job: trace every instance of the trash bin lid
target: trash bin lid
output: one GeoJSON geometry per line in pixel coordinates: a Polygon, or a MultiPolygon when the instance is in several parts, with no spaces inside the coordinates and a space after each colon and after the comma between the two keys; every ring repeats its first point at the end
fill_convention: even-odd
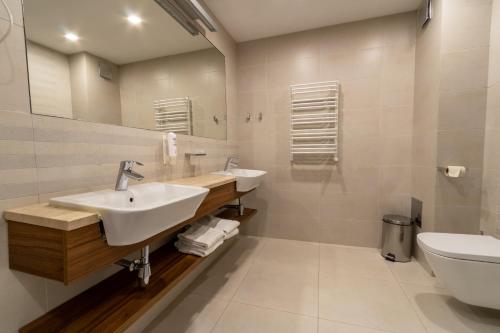
{"type": "Polygon", "coordinates": [[[410,218],[405,216],[397,215],[384,215],[383,217],[383,221],[387,223],[389,223],[397,225],[407,226],[412,225],[412,222],[410,218]]]}

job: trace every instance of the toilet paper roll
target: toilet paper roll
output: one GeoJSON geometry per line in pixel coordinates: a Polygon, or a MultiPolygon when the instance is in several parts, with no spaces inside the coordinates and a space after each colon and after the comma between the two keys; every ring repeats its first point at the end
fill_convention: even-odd
{"type": "Polygon", "coordinates": [[[447,177],[456,178],[463,177],[465,176],[466,168],[463,166],[447,166],[444,172],[444,173],[447,177]]]}

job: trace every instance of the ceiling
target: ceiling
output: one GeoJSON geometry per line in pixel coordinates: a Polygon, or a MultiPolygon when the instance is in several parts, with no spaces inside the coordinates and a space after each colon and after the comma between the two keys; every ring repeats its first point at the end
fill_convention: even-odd
{"type": "Polygon", "coordinates": [[[206,4],[235,40],[241,42],[327,26],[410,11],[417,9],[423,0],[205,0],[206,4]]]}
{"type": "Polygon", "coordinates": [[[184,53],[214,47],[202,36],[193,37],[188,33],[158,5],[152,0],[28,0],[24,0],[24,12],[26,32],[28,39],[65,54],[71,54],[86,51],[119,65],[169,55],[184,53]],[[144,21],[140,26],[132,26],[127,22],[126,16],[132,13],[141,16],[144,21]],[[63,37],[66,32],[72,32],[80,36],[80,40],[76,42],[70,42],[63,37]]]}

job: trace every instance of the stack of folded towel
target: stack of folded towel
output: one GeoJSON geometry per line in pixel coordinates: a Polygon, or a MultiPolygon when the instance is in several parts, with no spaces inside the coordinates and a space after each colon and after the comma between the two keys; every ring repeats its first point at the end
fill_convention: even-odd
{"type": "Polygon", "coordinates": [[[188,230],[182,233],[178,234],[178,241],[174,244],[180,252],[185,253],[192,254],[203,257],[207,256],[217,249],[224,241],[237,235],[239,232],[238,228],[240,223],[237,221],[223,219],[211,216],[207,216],[192,224],[188,230]]]}
{"type": "Polygon", "coordinates": [[[212,216],[206,216],[197,222],[214,229],[222,231],[224,234],[224,241],[238,235],[240,222],[233,220],[224,219],[212,216]]]}

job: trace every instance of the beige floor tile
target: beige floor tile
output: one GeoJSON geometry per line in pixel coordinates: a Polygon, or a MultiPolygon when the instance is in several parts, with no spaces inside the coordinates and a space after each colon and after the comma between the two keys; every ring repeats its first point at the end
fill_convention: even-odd
{"type": "Polygon", "coordinates": [[[356,326],[342,323],[334,322],[322,319],[319,319],[319,328],[318,333],[387,333],[387,331],[376,330],[359,326],[356,326]]]}
{"type": "Polygon", "coordinates": [[[370,278],[383,280],[394,281],[394,277],[388,268],[383,257],[382,257],[377,249],[341,246],[326,244],[320,244],[320,270],[322,274],[329,275],[346,275],[364,278],[370,278]]]}
{"type": "Polygon", "coordinates": [[[318,270],[319,260],[319,243],[279,239],[267,239],[263,249],[257,259],[257,262],[261,263],[265,263],[273,265],[281,265],[291,266],[303,269],[308,268],[314,270],[318,270]]]}
{"type": "Polygon", "coordinates": [[[269,309],[243,304],[233,302],[229,306],[216,326],[213,332],[216,333],[315,333],[317,328],[317,319],[315,318],[269,309]]]}
{"type": "Polygon", "coordinates": [[[319,318],[350,323],[362,326],[399,333],[426,332],[407,298],[395,280],[391,281],[361,278],[354,275],[349,276],[343,275],[331,275],[320,273],[319,292],[319,318]]]}
{"type": "Polygon", "coordinates": [[[225,253],[219,258],[198,277],[190,286],[191,292],[209,297],[215,297],[225,300],[229,300],[233,297],[244,278],[250,268],[252,263],[263,248],[265,240],[260,238],[240,236],[236,241],[234,245],[227,249],[225,253]]]}
{"type": "Polygon", "coordinates": [[[317,316],[318,292],[319,248],[318,243],[272,239],[267,239],[263,249],[250,269],[235,296],[234,300],[244,303],[305,315],[317,316]]]}
{"type": "Polygon", "coordinates": [[[397,263],[386,261],[386,264],[400,283],[406,283],[419,285],[426,286],[440,286],[439,282],[436,277],[434,277],[427,272],[416,260],[407,263],[395,262],[397,263]]]}
{"type": "Polygon", "coordinates": [[[295,266],[285,264],[281,265],[274,263],[256,262],[250,269],[233,299],[240,302],[304,315],[317,316],[318,306],[318,271],[310,268],[303,268],[299,265],[295,266]]]}
{"type": "Polygon", "coordinates": [[[436,287],[437,283],[417,262],[403,263],[390,263],[383,260],[377,249],[363,248],[264,238],[242,237],[199,277],[182,296],[149,325],[145,332],[229,332],[233,333],[248,332],[274,332],[363,333],[411,333],[418,332],[441,333],[485,333],[500,332],[500,311],[482,309],[463,304],[451,297],[444,289],[436,287]]]}
{"type": "Polygon", "coordinates": [[[194,333],[207,333],[211,331],[224,311],[228,303],[224,301],[214,298],[208,298],[197,295],[184,293],[173,303],[158,316],[144,331],[144,333],[161,333],[168,332],[183,333],[187,332],[194,333]]]}
{"type": "Polygon", "coordinates": [[[492,310],[470,306],[463,303],[450,296],[446,289],[424,286],[419,286],[411,284],[402,284],[404,290],[428,331],[430,333],[487,333],[500,332],[500,311],[492,310]]]}

